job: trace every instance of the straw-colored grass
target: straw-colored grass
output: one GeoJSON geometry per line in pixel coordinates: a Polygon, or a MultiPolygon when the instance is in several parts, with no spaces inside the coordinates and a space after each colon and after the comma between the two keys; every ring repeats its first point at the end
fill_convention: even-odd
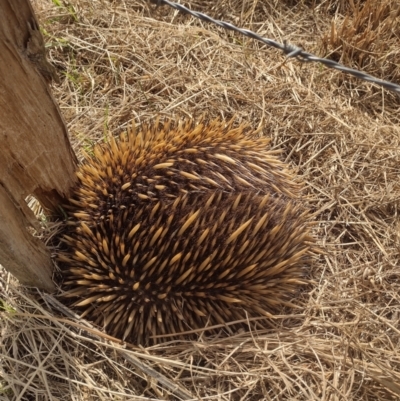
{"type": "MultiPolygon", "coordinates": [[[[400,270],[399,258],[400,152],[399,96],[317,64],[301,64],[294,60],[286,61],[280,53],[252,40],[199,21],[165,7],[156,8],[144,0],[33,0],[48,45],[49,57],[60,74],[62,84],[52,89],[67,123],[73,145],[78,154],[110,132],[118,133],[134,122],[150,121],[158,115],[178,118],[204,115],[246,121],[272,138],[273,146],[282,150],[283,157],[306,183],[308,200],[318,222],[315,233],[325,254],[315,259],[309,271],[315,284],[302,293],[296,310],[285,310],[275,319],[249,322],[249,329],[230,336],[213,337],[204,331],[196,342],[170,341],[145,349],[112,342],[107,336],[70,315],[50,297],[23,288],[3,270],[1,274],[0,329],[0,400],[242,400],[302,400],[347,401],[398,400],[400,396],[400,270]]],[[[326,55],[381,78],[400,82],[399,7],[398,0],[326,1],[192,0],[190,7],[280,41],[285,39],[319,55],[326,55]]]]}

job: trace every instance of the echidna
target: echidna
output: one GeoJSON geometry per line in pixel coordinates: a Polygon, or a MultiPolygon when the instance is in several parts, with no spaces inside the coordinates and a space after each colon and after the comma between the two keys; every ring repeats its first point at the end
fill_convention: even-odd
{"type": "Polygon", "coordinates": [[[248,315],[265,315],[282,305],[305,283],[306,260],[313,245],[310,229],[309,214],[300,203],[301,188],[286,167],[269,148],[269,139],[259,136],[242,125],[236,128],[230,123],[185,121],[175,125],[170,122],[159,123],[123,134],[118,140],[111,138],[109,142],[97,145],[77,172],[78,182],[70,200],[68,230],[63,236],[65,247],[58,257],[65,280],[66,296],[75,298],[74,306],[82,310],[82,314],[113,335],[137,343],[147,342],[150,336],[175,333],[241,319],[248,315]]]}

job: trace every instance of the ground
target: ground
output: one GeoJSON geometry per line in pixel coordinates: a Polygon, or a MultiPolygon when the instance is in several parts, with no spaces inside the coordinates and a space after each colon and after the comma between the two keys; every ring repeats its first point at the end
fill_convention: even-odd
{"type": "MultiPolygon", "coordinates": [[[[247,122],[272,139],[272,147],[282,151],[281,156],[305,184],[305,195],[316,222],[314,233],[323,252],[309,266],[313,284],[297,298],[298,307],[271,320],[249,323],[249,329],[227,338],[203,335],[195,342],[173,341],[149,348],[129,347],[109,342],[90,328],[82,330],[72,317],[65,317],[47,298],[28,291],[3,271],[0,322],[0,399],[25,400],[164,400],[185,399],[218,400],[395,400],[400,398],[400,278],[399,255],[400,152],[399,95],[316,63],[302,63],[256,41],[177,12],[166,6],[157,7],[146,0],[33,0],[33,5],[47,44],[49,59],[57,69],[62,83],[51,87],[68,127],[73,147],[79,155],[110,133],[118,134],[132,124],[152,121],[156,116],[178,118],[217,117],[247,122]]],[[[196,10],[283,43],[285,40],[321,57],[326,57],[380,78],[400,84],[400,7],[397,0],[323,1],[195,0],[183,3],[196,10]]]]}

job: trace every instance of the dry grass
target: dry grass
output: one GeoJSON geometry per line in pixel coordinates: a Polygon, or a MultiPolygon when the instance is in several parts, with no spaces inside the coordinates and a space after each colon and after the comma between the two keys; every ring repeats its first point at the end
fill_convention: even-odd
{"type": "MultiPolygon", "coordinates": [[[[149,348],[123,347],[90,327],[86,329],[72,317],[65,317],[50,298],[27,292],[3,271],[0,323],[0,400],[165,400],[186,399],[219,400],[395,400],[400,398],[400,276],[399,258],[400,150],[399,98],[369,84],[313,64],[302,65],[295,61],[286,62],[280,54],[251,40],[181,15],[165,7],[155,10],[144,0],[72,0],[59,6],[48,0],[34,0],[34,6],[49,43],[49,57],[60,73],[62,84],[52,89],[67,122],[74,148],[78,153],[103,137],[108,130],[117,134],[133,120],[143,122],[157,116],[234,116],[262,129],[307,184],[308,195],[318,223],[316,234],[326,254],[312,264],[311,274],[316,283],[300,300],[296,315],[280,316],[272,321],[249,322],[250,330],[228,337],[208,337],[206,332],[195,342],[169,342],[149,348]]],[[[191,6],[212,16],[228,20],[280,41],[286,39],[320,55],[327,53],[353,67],[360,67],[380,78],[400,81],[398,37],[400,20],[398,0],[362,1],[327,0],[323,1],[192,0],[191,6]]]]}

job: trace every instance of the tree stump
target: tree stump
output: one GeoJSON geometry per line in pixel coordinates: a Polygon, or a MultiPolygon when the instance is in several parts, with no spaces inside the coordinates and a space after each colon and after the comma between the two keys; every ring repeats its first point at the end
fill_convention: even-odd
{"type": "Polygon", "coordinates": [[[49,82],[53,79],[57,79],[54,68],[46,61],[44,43],[29,0],[0,0],[0,7],[0,160],[0,263],[23,284],[51,291],[54,287],[51,277],[53,268],[49,252],[41,241],[31,235],[30,227],[34,226],[37,222],[33,213],[24,201],[28,195],[34,195],[45,209],[55,210],[63,198],[67,197],[74,180],[74,173],[77,162],[69,141],[67,131],[63,119],[50,91],[49,82]]]}

